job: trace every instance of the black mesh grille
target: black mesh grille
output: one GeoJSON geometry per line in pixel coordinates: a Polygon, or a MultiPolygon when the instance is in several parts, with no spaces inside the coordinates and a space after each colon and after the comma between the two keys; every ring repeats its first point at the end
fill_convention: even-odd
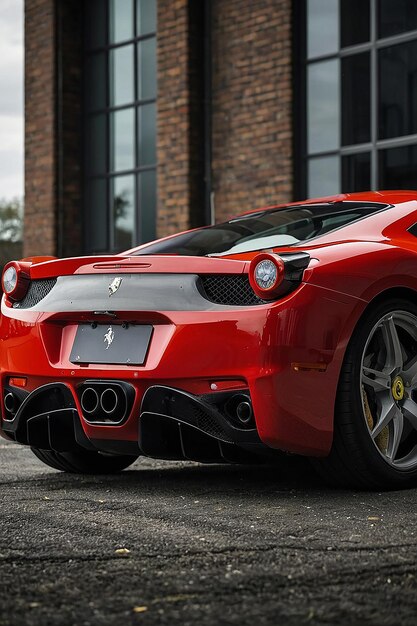
{"type": "Polygon", "coordinates": [[[231,439],[225,433],[223,428],[212,418],[210,414],[205,412],[204,410],[197,406],[193,406],[194,421],[195,425],[199,428],[204,432],[217,438],[229,440],[231,439]]]}
{"type": "Polygon", "coordinates": [[[39,303],[42,299],[46,297],[55,285],[57,280],[56,277],[52,279],[45,279],[35,280],[31,281],[30,285],[26,294],[24,298],[20,301],[13,304],[13,308],[27,309],[32,307],[39,303]]]}
{"type": "Polygon", "coordinates": [[[202,290],[202,295],[212,302],[225,305],[250,306],[264,304],[265,301],[257,297],[250,285],[248,275],[207,275],[200,277],[202,290]]]}

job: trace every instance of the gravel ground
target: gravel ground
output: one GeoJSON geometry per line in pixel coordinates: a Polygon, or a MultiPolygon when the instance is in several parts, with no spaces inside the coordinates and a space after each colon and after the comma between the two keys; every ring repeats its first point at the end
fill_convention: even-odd
{"type": "Polygon", "coordinates": [[[417,490],[385,493],[337,491],[326,488],[312,473],[306,462],[290,460],[279,466],[212,466],[143,460],[116,477],[84,477],[61,474],[42,465],[28,449],[0,440],[1,498],[0,529],[0,626],[51,625],[192,625],[336,624],[415,625],[417,612],[417,490]]]}

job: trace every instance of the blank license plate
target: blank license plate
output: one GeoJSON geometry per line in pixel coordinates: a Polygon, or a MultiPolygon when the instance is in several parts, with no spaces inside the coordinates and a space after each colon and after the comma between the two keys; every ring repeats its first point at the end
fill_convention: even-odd
{"type": "Polygon", "coordinates": [[[152,325],[124,325],[114,324],[102,325],[82,324],[78,327],[70,357],[72,363],[114,364],[135,365],[144,365],[153,329],[152,325]]]}

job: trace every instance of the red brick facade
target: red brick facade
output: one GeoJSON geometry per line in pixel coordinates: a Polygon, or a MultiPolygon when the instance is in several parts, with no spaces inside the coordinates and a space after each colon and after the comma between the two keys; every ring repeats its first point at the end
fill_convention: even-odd
{"type": "MultiPolygon", "coordinates": [[[[291,0],[227,0],[211,0],[211,23],[204,25],[204,2],[193,0],[159,0],[157,44],[158,79],[157,123],[158,199],[156,222],[158,237],[207,222],[207,208],[204,204],[211,190],[218,220],[245,209],[292,199],[292,171],[291,0]],[[204,176],[204,155],[208,155],[204,121],[210,109],[212,164],[212,179],[204,176]],[[211,33],[211,95],[205,80],[204,42],[207,26],[211,33]]],[[[25,254],[77,254],[82,251],[83,193],[82,78],[82,32],[84,0],[26,0],[26,179],[25,254]]]]}
{"type": "Polygon", "coordinates": [[[66,0],[57,4],[52,0],[26,0],[25,7],[25,216],[24,255],[49,254],[62,256],[80,254],[82,249],[82,147],[82,0],[66,0]]]}
{"type": "Polygon", "coordinates": [[[24,255],[45,254],[56,254],[56,165],[55,134],[56,119],[55,110],[55,0],[26,0],[25,5],[25,208],[24,255]]]}
{"type": "Polygon", "coordinates": [[[291,0],[258,0],[254,2],[235,0],[212,0],[212,46],[213,56],[212,105],[213,185],[216,219],[220,220],[242,210],[289,201],[292,197],[292,105],[291,20],[291,0]]]}
{"type": "Polygon", "coordinates": [[[157,118],[158,137],[157,141],[158,183],[157,235],[158,237],[188,228],[190,221],[190,144],[189,140],[190,128],[190,111],[188,69],[189,50],[188,45],[189,17],[187,0],[158,0],[157,62],[158,70],[158,85],[157,118]]]}

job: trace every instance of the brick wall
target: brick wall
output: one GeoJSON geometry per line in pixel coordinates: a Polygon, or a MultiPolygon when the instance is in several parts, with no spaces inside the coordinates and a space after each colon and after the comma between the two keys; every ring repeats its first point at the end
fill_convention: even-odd
{"type": "Polygon", "coordinates": [[[257,0],[253,2],[243,2],[239,0],[212,0],[213,99],[212,103],[213,187],[217,221],[239,211],[292,200],[292,123],[291,52],[291,0],[257,0]]]}
{"type": "Polygon", "coordinates": [[[202,222],[203,207],[202,200],[202,154],[201,137],[198,129],[201,125],[202,104],[201,85],[198,72],[200,56],[197,51],[198,41],[198,32],[201,16],[197,10],[189,11],[189,2],[196,4],[194,0],[158,0],[158,11],[157,62],[158,66],[158,92],[157,113],[158,131],[157,144],[158,178],[157,232],[160,237],[186,229],[198,222],[202,222]],[[189,41],[194,42],[191,55],[189,41]]]}
{"type": "MultiPolygon", "coordinates": [[[[292,196],[291,0],[257,0],[253,2],[238,0],[212,0],[212,181],[217,220],[222,219],[243,209],[290,200],[292,196]]],[[[26,102],[26,199],[24,254],[78,254],[81,248],[82,194],[82,0],[25,0],[26,46],[25,96],[26,102]]],[[[158,132],[157,143],[158,177],[157,233],[161,236],[204,223],[204,160],[203,2],[195,0],[159,0],[157,49],[158,65],[158,132]]]]}
{"type": "Polygon", "coordinates": [[[55,203],[56,199],[55,104],[55,23],[54,0],[26,0],[25,5],[25,196],[24,255],[49,254],[56,254],[56,226],[55,203]]]}
{"type": "Polygon", "coordinates": [[[82,125],[81,121],[82,99],[82,0],[67,0],[57,3],[53,0],[25,0],[25,206],[24,255],[49,254],[63,256],[79,254],[81,249],[81,227],[82,185],[81,171],[82,157],[82,125]]]}

